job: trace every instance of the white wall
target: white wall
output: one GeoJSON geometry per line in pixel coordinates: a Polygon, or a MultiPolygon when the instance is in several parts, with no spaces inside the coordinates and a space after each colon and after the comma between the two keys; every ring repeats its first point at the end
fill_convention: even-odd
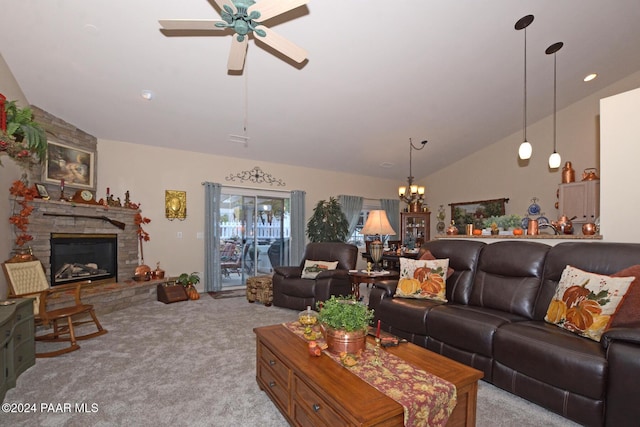
{"type": "Polygon", "coordinates": [[[640,243],[640,229],[637,225],[637,217],[640,210],[640,190],[637,184],[638,162],[640,158],[640,88],[601,100],[601,134],[602,146],[607,148],[601,152],[602,175],[601,188],[601,227],[607,230],[607,238],[615,241],[640,243]]]}
{"type": "MultiPolygon", "coordinates": [[[[450,203],[500,198],[505,197],[511,199],[506,206],[506,214],[525,215],[533,197],[537,197],[543,213],[552,221],[561,215],[555,207],[557,187],[561,182],[561,167],[555,170],[548,169],[548,157],[553,150],[553,124],[551,116],[529,126],[527,132],[528,140],[533,144],[533,157],[525,163],[517,158],[517,151],[522,139],[522,131],[515,133],[431,175],[421,178],[416,181],[427,185],[427,201],[431,210],[436,212],[440,204],[444,205],[446,214],[445,225],[450,222],[450,203]]],[[[557,148],[562,157],[562,166],[567,161],[571,161],[576,172],[576,180],[581,180],[584,169],[595,167],[600,171],[600,150],[607,159],[607,170],[601,184],[601,206],[608,211],[612,199],[624,199],[626,203],[630,199],[632,168],[620,168],[617,164],[628,164],[634,157],[628,155],[631,137],[635,137],[634,150],[638,150],[637,133],[623,127],[621,132],[627,135],[624,152],[608,146],[610,139],[600,141],[600,99],[632,89],[640,87],[640,71],[562,110],[557,112],[557,148]],[[619,173],[627,172],[627,181],[610,180],[610,169],[617,169],[619,173]]],[[[619,240],[629,227],[630,219],[625,221],[609,221],[600,228],[605,241],[619,240]]],[[[432,230],[436,229],[437,218],[432,214],[432,230]]],[[[619,209],[625,211],[628,216],[630,209],[619,209]]],[[[636,126],[638,121],[636,108],[636,126]]]]}

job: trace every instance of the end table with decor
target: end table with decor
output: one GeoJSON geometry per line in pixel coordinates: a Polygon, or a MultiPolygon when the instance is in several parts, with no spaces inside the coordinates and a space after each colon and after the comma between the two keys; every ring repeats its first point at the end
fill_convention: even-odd
{"type": "Polygon", "coordinates": [[[350,270],[348,274],[351,280],[352,286],[352,293],[356,298],[356,300],[360,300],[360,296],[359,287],[361,283],[366,283],[367,285],[376,283],[383,280],[391,280],[399,278],[399,272],[395,271],[390,271],[368,272],[365,270],[350,270]]]}

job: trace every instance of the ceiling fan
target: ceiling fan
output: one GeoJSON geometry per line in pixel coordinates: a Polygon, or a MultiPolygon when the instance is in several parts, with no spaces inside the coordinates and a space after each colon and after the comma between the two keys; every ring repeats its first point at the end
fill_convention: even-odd
{"type": "Polygon", "coordinates": [[[228,60],[228,70],[238,71],[243,69],[248,45],[248,37],[252,33],[269,46],[298,63],[303,62],[307,56],[306,51],[264,25],[262,22],[306,4],[310,0],[262,0],[257,3],[253,0],[214,0],[221,10],[221,20],[167,19],[158,20],[164,30],[184,30],[191,31],[214,30],[222,30],[231,29],[234,33],[228,60]]]}

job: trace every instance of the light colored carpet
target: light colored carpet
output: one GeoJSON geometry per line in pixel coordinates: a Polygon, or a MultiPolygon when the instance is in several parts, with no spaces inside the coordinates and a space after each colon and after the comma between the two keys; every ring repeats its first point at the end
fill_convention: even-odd
{"type": "MultiPolygon", "coordinates": [[[[244,298],[215,299],[203,294],[201,300],[167,304],[152,302],[103,315],[100,320],[110,333],[81,343],[81,350],[55,358],[38,359],[36,365],[20,376],[16,387],[7,393],[4,403],[23,403],[36,404],[36,413],[0,413],[0,425],[25,426],[253,426],[278,427],[288,424],[255,381],[255,346],[254,327],[294,320],[298,317],[296,311],[248,303],[244,298]],[[90,412],[77,412],[74,406],[83,404],[90,412]],[[66,403],[71,410],[64,413],[66,403]]],[[[572,426],[571,422],[481,381],[478,403],[478,426],[572,426]]]]}

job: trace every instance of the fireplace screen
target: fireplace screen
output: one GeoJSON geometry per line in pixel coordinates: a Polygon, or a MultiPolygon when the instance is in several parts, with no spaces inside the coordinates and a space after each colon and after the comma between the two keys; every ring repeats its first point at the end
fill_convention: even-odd
{"type": "Polygon", "coordinates": [[[52,233],[51,238],[51,282],[52,286],[85,280],[115,281],[117,274],[117,234],[88,234],[52,233]]]}

